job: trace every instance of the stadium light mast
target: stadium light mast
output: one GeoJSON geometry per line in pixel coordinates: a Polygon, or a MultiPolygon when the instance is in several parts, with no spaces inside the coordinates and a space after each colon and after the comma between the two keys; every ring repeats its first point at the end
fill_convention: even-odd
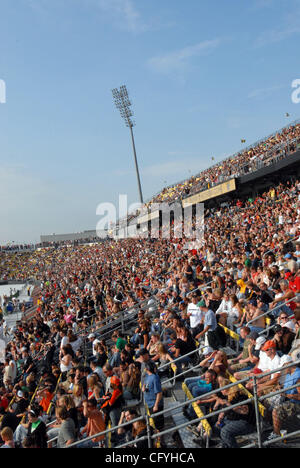
{"type": "Polygon", "coordinates": [[[127,89],[125,85],[124,85],[119,88],[121,89],[115,88],[112,91],[113,96],[116,107],[119,109],[121,116],[124,120],[126,125],[130,130],[133,149],[135,165],[138,185],[139,195],[141,204],[143,205],[143,198],[140,178],[137,160],[136,151],[133,132],[133,127],[135,126],[135,122],[132,120],[133,112],[131,108],[131,102],[130,102],[127,89]]]}

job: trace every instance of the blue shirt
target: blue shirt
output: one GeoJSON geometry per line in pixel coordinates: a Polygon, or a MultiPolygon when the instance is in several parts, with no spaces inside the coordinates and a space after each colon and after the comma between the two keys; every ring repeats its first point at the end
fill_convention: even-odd
{"type": "Polygon", "coordinates": [[[208,326],[210,326],[209,331],[214,331],[217,327],[217,321],[215,313],[211,310],[210,309],[205,313],[204,322],[204,329],[208,326]]]}
{"type": "MultiPolygon", "coordinates": [[[[300,379],[300,368],[296,368],[296,370],[291,374],[287,374],[285,379],[283,387],[285,389],[292,386],[297,384],[300,379]]],[[[292,395],[298,393],[298,388],[293,388],[295,389],[288,390],[284,393],[292,395]]],[[[300,401],[299,400],[287,399],[290,401],[294,403],[300,403],[300,401]]]]}
{"type": "Polygon", "coordinates": [[[155,403],[157,394],[162,392],[161,382],[160,381],[160,377],[156,374],[147,374],[145,377],[144,382],[146,391],[144,392],[145,402],[149,408],[153,407],[155,403]]]}

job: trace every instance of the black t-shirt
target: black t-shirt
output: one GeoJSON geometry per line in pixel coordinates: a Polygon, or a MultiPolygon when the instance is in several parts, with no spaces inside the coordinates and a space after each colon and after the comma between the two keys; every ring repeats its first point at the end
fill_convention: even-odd
{"type": "Polygon", "coordinates": [[[266,304],[270,304],[273,300],[273,299],[269,293],[265,291],[261,291],[261,292],[258,298],[259,298],[260,301],[266,304]]]}
{"type": "Polygon", "coordinates": [[[214,312],[216,312],[219,307],[221,303],[221,301],[219,300],[209,300],[209,306],[208,304],[209,309],[210,309],[214,312]]]}
{"type": "Polygon", "coordinates": [[[24,361],[23,364],[23,369],[25,373],[29,367],[33,362],[33,360],[31,356],[27,356],[24,361]]]}
{"type": "Polygon", "coordinates": [[[41,420],[38,425],[35,429],[33,429],[31,423],[28,428],[27,436],[32,436],[35,442],[35,445],[39,448],[47,448],[47,439],[48,441],[47,434],[47,429],[45,423],[41,420]]]}
{"type": "Polygon", "coordinates": [[[193,339],[191,338],[186,342],[181,339],[177,339],[175,343],[175,348],[180,350],[180,355],[183,356],[192,351],[195,350],[195,343],[193,339]]]}
{"type": "MultiPolygon", "coordinates": [[[[14,412],[16,416],[25,412],[29,405],[29,400],[22,398],[17,402],[14,412]]],[[[21,418],[22,417],[18,418],[21,419],[21,418]]]]}
{"type": "Polygon", "coordinates": [[[78,412],[77,408],[73,407],[75,408],[70,408],[68,411],[69,416],[72,420],[73,418],[74,423],[76,428],[78,428],[79,424],[78,417],[78,412]]]}
{"type": "MultiPolygon", "coordinates": [[[[255,411],[254,407],[252,403],[247,403],[244,405],[248,407],[248,412],[245,414],[238,413],[238,412],[233,410],[233,409],[226,412],[226,418],[232,421],[237,420],[242,420],[246,421],[250,424],[255,424],[255,411]]],[[[247,396],[239,392],[231,401],[231,405],[237,404],[237,403],[241,402],[241,403],[247,399],[247,396]]]]}
{"type": "Polygon", "coordinates": [[[14,413],[6,412],[4,415],[1,422],[1,430],[5,427],[10,427],[14,433],[19,423],[19,420],[14,413]]]}
{"type": "MultiPolygon", "coordinates": [[[[148,441],[149,440],[145,439],[141,441],[134,442],[135,447],[138,449],[145,449],[149,448],[148,445],[148,441]]],[[[140,439],[140,438],[148,436],[147,435],[147,429],[145,428],[137,435],[136,439],[140,439]]],[[[153,432],[151,426],[150,428],[151,432],[153,432]]]]}

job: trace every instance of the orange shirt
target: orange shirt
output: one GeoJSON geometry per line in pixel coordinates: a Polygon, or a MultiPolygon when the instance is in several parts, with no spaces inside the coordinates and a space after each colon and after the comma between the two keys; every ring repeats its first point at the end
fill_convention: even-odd
{"type": "Polygon", "coordinates": [[[44,395],[40,403],[40,407],[41,405],[45,413],[48,409],[52,399],[54,395],[54,394],[50,392],[47,390],[45,390],[44,395]]]}
{"type": "MultiPolygon", "coordinates": [[[[102,432],[106,429],[104,420],[102,414],[98,409],[95,409],[88,412],[88,421],[84,429],[88,436],[102,432]]],[[[105,435],[103,435],[92,439],[94,443],[95,442],[98,442],[104,439],[105,435]]]]}

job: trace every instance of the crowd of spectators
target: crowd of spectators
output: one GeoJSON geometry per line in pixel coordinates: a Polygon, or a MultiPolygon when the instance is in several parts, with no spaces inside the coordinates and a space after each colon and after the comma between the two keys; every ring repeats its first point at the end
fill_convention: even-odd
{"type": "Polygon", "coordinates": [[[269,165],[275,162],[280,158],[286,157],[294,152],[299,148],[300,138],[300,124],[296,124],[288,127],[251,147],[244,150],[212,166],[198,174],[192,176],[188,179],[181,182],[165,188],[161,191],[146,204],[149,206],[153,203],[172,202],[183,199],[194,194],[210,188],[229,179],[247,174],[261,168],[269,165]]]}
{"type": "MultiPolygon", "coordinates": [[[[159,367],[174,362],[178,373],[195,362],[189,353],[197,349],[199,342],[203,345],[200,365],[204,375],[185,381],[192,394],[207,411],[241,401],[240,393],[223,391],[208,399],[200,397],[211,389],[226,386],[226,371],[230,371],[237,378],[276,369],[299,358],[299,313],[300,213],[299,209],[300,183],[294,180],[271,188],[254,199],[238,199],[205,213],[204,244],[197,249],[185,250],[185,239],[140,239],[108,240],[96,245],[62,246],[16,255],[1,253],[1,274],[14,279],[35,278],[40,290],[35,316],[30,320],[18,322],[11,332],[11,339],[6,347],[0,392],[1,438],[5,447],[64,447],[80,440],[80,447],[105,446],[107,438],[98,434],[111,426],[116,428],[124,421],[134,420],[139,413],[138,404],[130,409],[130,402],[140,399],[141,391],[150,414],[154,415],[164,409],[162,379],[170,367],[160,372],[159,367]],[[103,324],[114,320],[120,311],[136,310],[137,316],[133,329],[105,334],[100,331],[103,324]],[[226,341],[221,324],[239,334],[242,351],[237,357],[230,359],[222,349],[226,341]],[[266,341],[261,334],[271,324],[275,327],[266,341]],[[55,408],[54,423],[47,427],[51,408],[55,408]],[[148,305],[145,311],[141,303],[148,305]]],[[[230,415],[221,414],[216,423],[222,443],[228,447],[236,447],[235,436],[253,430],[253,407],[247,404],[242,417],[236,410],[230,415]]],[[[274,435],[280,430],[280,423],[288,413],[300,411],[297,389],[279,404],[272,403],[271,409],[274,420],[274,435]]],[[[111,442],[114,447],[131,437],[133,446],[143,448],[143,442],[133,441],[146,433],[145,421],[141,420],[131,424],[129,433],[121,428],[112,433],[111,442]]],[[[299,370],[297,366],[287,373],[289,377],[280,383],[279,373],[262,379],[259,386],[260,395],[287,383],[300,381],[299,370]]],[[[161,431],[165,423],[164,416],[154,417],[156,430],[161,431]]],[[[192,406],[186,406],[185,415],[191,419],[195,417],[192,406]]],[[[272,139],[266,145],[276,145],[279,141],[272,139]]],[[[199,430],[192,426],[197,439],[199,430]]]]}

